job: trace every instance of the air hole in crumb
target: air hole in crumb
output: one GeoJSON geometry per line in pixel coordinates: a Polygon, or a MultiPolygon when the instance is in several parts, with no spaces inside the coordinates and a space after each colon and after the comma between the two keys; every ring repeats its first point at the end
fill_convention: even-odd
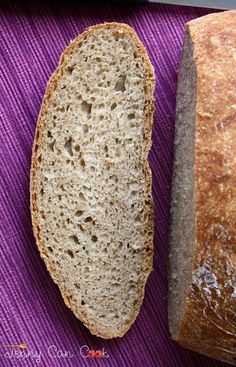
{"type": "Polygon", "coordinates": [[[74,145],[76,146],[74,148],[76,152],[80,152],[80,145],[76,144],[78,145],[74,145]]]}
{"type": "Polygon", "coordinates": [[[111,111],[115,109],[117,106],[116,102],[115,104],[114,102],[111,106],[111,111]]]}
{"type": "Polygon", "coordinates": [[[134,54],[134,58],[137,58],[138,57],[137,52],[134,52],[133,56],[134,54]]]}
{"type": "Polygon", "coordinates": [[[84,159],[81,159],[80,161],[80,165],[84,168],[85,167],[85,163],[84,159]]]}
{"type": "Polygon", "coordinates": [[[37,159],[39,163],[40,163],[42,159],[41,155],[39,155],[37,159]]]}
{"type": "Polygon", "coordinates": [[[70,75],[71,75],[74,69],[74,66],[69,66],[66,70],[66,72],[70,75]]]}
{"type": "Polygon", "coordinates": [[[135,113],[129,113],[127,117],[128,117],[128,121],[129,120],[135,119],[135,113]]]}
{"type": "Polygon", "coordinates": [[[69,236],[69,240],[73,242],[75,244],[79,244],[79,241],[77,236],[75,235],[71,235],[73,236],[69,236]]]}
{"type": "Polygon", "coordinates": [[[130,247],[130,244],[128,242],[127,244],[127,249],[131,248],[130,247]]]}
{"type": "Polygon", "coordinates": [[[91,114],[92,104],[88,103],[85,101],[84,100],[81,104],[81,107],[82,111],[88,115],[89,118],[91,114]]]}
{"type": "Polygon", "coordinates": [[[96,235],[93,235],[92,237],[92,241],[95,242],[97,242],[98,239],[96,235]]]}
{"type": "Polygon", "coordinates": [[[89,129],[87,124],[86,123],[83,127],[83,130],[85,134],[88,133],[89,129]]]}
{"type": "Polygon", "coordinates": [[[114,31],[116,32],[113,32],[113,35],[115,39],[115,41],[119,41],[122,37],[123,39],[123,33],[118,31],[114,31]]]}
{"type": "Polygon", "coordinates": [[[78,224],[78,226],[81,232],[83,233],[84,231],[84,229],[81,224],[78,224]]]}
{"type": "Polygon", "coordinates": [[[80,285],[77,283],[73,284],[75,285],[75,288],[80,289],[80,285]]]}
{"type": "Polygon", "coordinates": [[[126,80],[125,76],[120,76],[116,82],[114,89],[114,90],[118,91],[123,92],[126,90],[125,85],[125,80],[126,80]]]}
{"type": "Polygon", "coordinates": [[[86,91],[87,94],[90,90],[90,89],[87,85],[85,92],[86,91]]]}
{"type": "Polygon", "coordinates": [[[80,200],[82,201],[86,201],[86,199],[83,193],[80,192],[79,195],[80,200]]]}
{"type": "Polygon", "coordinates": [[[89,187],[85,185],[83,185],[82,188],[84,192],[88,195],[90,195],[91,191],[91,187],[89,187]]]}
{"type": "Polygon", "coordinates": [[[66,142],[64,145],[65,149],[66,149],[70,156],[73,156],[72,143],[72,138],[70,137],[66,142]]]}
{"type": "Polygon", "coordinates": [[[62,184],[58,187],[63,191],[65,191],[64,185],[62,184]]]}
{"type": "Polygon", "coordinates": [[[53,253],[53,250],[51,246],[49,246],[47,247],[49,252],[52,253],[53,253]]]}
{"type": "Polygon", "coordinates": [[[100,62],[103,60],[99,57],[97,57],[96,56],[95,61],[100,62]]]}
{"type": "Polygon", "coordinates": [[[72,250],[68,249],[67,251],[66,249],[66,253],[72,258],[74,258],[74,254],[72,250]]]}
{"type": "Polygon", "coordinates": [[[52,136],[52,134],[50,130],[47,131],[47,135],[50,139],[52,136]]]}
{"type": "Polygon", "coordinates": [[[83,211],[81,210],[79,210],[75,212],[75,216],[80,217],[83,213],[83,211]]]}
{"type": "Polygon", "coordinates": [[[99,104],[97,106],[97,110],[103,110],[105,107],[104,103],[99,104]]]}
{"type": "Polygon", "coordinates": [[[82,298],[81,303],[81,305],[85,305],[86,304],[82,298]]]}
{"type": "Polygon", "coordinates": [[[119,250],[123,248],[123,244],[124,243],[120,242],[118,247],[118,251],[119,250]]]}
{"type": "Polygon", "coordinates": [[[44,189],[42,187],[40,190],[40,195],[43,196],[44,194],[44,189]]]}
{"type": "Polygon", "coordinates": [[[48,144],[48,149],[53,152],[54,150],[55,141],[53,141],[53,142],[48,144]]]}
{"type": "Polygon", "coordinates": [[[141,219],[140,215],[137,215],[134,220],[136,222],[134,223],[140,224],[141,223],[141,219]]]}
{"type": "Polygon", "coordinates": [[[128,45],[129,44],[125,43],[123,45],[123,50],[127,51],[126,50],[128,49],[128,45]]]}
{"type": "Polygon", "coordinates": [[[93,218],[89,216],[90,217],[86,217],[84,220],[84,222],[89,223],[93,222],[93,218]]]}
{"type": "Polygon", "coordinates": [[[106,144],[104,147],[104,151],[107,153],[108,152],[108,148],[106,144]]]}

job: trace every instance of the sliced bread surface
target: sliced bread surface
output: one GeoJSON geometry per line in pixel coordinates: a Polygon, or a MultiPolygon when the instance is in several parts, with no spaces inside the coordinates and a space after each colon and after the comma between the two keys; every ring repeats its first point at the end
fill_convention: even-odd
{"type": "Polygon", "coordinates": [[[65,303],[84,324],[95,334],[104,338],[111,338],[124,335],[137,316],[143,299],[146,280],[152,268],[153,244],[153,232],[151,186],[151,173],[147,160],[148,152],[151,146],[151,133],[154,105],[153,94],[155,82],[153,68],[144,47],[133,30],[125,24],[109,23],[90,27],[73,41],[62,55],[58,67],[49,81],[38,120],[33,148],[31,174],[31,208],[33,228],[39,250],[54,281],[58,284],[65,303]]]}

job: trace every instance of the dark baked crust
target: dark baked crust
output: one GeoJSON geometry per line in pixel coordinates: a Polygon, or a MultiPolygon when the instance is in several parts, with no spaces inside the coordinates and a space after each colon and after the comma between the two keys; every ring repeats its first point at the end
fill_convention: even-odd
{"type": "Polygon", "coordinates": [[[220,360],[236,365],[236,10],[209,15],[190,22],[186,25],[194,46],[194,57],[197,73],[196,139],[195,144],[195,236],[196,240],[192,276],[192,283],[187,296],[184,313],[180,323],[178,335],[174,337],[177,342],[186,347],[220,360]]]}
{"type": "Polygon", "coordinates": [[[107,339],[117,337],[123,336],[130,327],[136,318],[140,309],[144,295],[144,289],[148,275],[152,269],[153,257],[153,229],[151,185],[151,171],[147,161],[148,153],[151,147],[151,137],[154,107],[154,100],[153,95],[155,84],[154,71],[146,51],[141,42],[132,28],[125,24],[115,23],[106,23],[93,26],[87,29],[73,41],[63,53],[60,59],[58,67],[52,75],[48,83],[37,123],[32,153],[31,176],[30,190],[31,210],[33,229],[36,240],[41,256],[45,262],[48,270],[54,281],[59,287],[65,303],[82,322],[89,328],[92,333],[107,339]],[[143,65],[146,85],[145,86],[145,106],[143,124],[144,129],[143,168],[145,175],[145,214],[150,219],[147,223],[145,245],[147,253],[147,257],[142,270],[142,281],[140,282],[138,291],[139,297],[135,303],[131,317],[129,321],[116,330],[111,330],[105,329],[99,324],[95,325],[89,320],[74,300],[73,295],[68,292],[60,282],[58,273],[47,253],[47,249],[42,239],[38,222],[39,209],[37,206],[36,191],[37,182],[36,178],[37,164],[36,152],[41,142],[41,131],[43,128],[43,121],[47,111],[48,103],[50,103],[50,97],[56,88],[57,82],[65,65],[65,57],[71,54],[78,43],[83,41],[89,34],[95,32],[98,28],[119,29],[126,33],[127,37],[131,38],[144,61],[143,65]]]}

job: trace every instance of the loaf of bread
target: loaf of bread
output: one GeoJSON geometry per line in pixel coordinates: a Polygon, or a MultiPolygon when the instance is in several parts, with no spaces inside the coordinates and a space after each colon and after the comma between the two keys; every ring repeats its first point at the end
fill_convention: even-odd
{"type": "Polygon", "coordinates": [[[176,127],[171,212],[169,278],[169,327],[172,338],[185,347],[226,362],[236,365],[236,10],[208,15],[189,22],[186,28],[178,81],[176,120],[176,127]]]}
{"type": "Polygon", "coordinates": [[[147,159],[150,147],[154,105],[154,71],[145,49],[135,33],[128,25],[112,23],[90,27],[70,44],[61,57],[59,65],[49,81],[38,120],[33,148],[31,174],[31,206],[33,229],[39,250],[53,279],[57,283],[66,304],[83,323],[89,328],[92,333],[105,338],[121,337],[129,328],[137,316],[143,299],[146,280],[152,268],[153,246],[153,233],[151,183],[151,174],[147,159]]]}

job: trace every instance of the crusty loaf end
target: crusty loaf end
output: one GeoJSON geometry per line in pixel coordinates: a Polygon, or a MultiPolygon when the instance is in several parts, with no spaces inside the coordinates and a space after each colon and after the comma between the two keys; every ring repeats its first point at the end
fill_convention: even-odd
{"type": "Polygon", "coordinates": [[[209,15],[192,21],[187,24],[179,77],[177,98],[175,152],[172,194],[170,240],[169,293],[169,326],[172,338],[185,347],[214,358],[236,365],[236,227],[236,117],[236,75],[235,71],[236,61],[236,10],[209,15]]]}

